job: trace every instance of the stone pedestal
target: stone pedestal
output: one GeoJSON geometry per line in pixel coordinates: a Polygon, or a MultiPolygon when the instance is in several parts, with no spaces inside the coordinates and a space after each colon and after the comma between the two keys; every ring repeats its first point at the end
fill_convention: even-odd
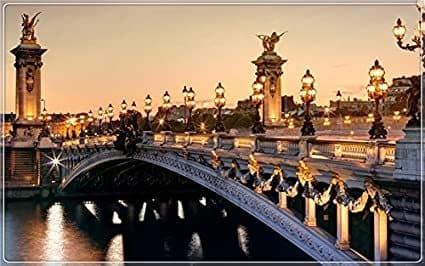
{"type": "Polygon", "coordinates": [[[405,137],[396,143],[395,162],[395,170],[393,176],[395,179],[399,179],[416,181],[420,181],[421,177],[421,159],[422,161],[421,152],[421,128],[406,128],[402,130],[405,132],[405,137]]]}
{"type": "Polygon", "coordinates": [[[281,58],[277,53],[273,52],[262,52],[264,53],[253,62],[257,67],[257,71],[256,73],[257,77],[262,75],[266,76],[266,80],[264,83],[264,96],[263,113],[264,125],[267,127],[278,127],[283,126],[283,121],[281,121],[281,114],[282,110],[281,101],[281,84],[282,66],[287,60],[281,58]]]}

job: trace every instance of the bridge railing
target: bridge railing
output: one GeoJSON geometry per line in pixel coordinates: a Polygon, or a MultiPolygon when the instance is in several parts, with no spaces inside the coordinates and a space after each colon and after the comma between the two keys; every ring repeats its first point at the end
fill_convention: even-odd
{"type": "MultiPolygon", "coordinates": [[[[323,137],[312,137],[308,138],[298,137],[284,137],[260,135],[237,136],[223,133],[215,134],[202,134],[189,132],[183,133],[176,133],[167,131],[158,133],[148,132],[144,132],[142,139],[143,143],[149,145],[171,145],[194,148],[208,148],[242,152],[256,152],[276,156],[288,156],[309,157],[318,159],[350,161],[393,166],[395,162],[395,141],[375,140],[335,139],[323,137]]],[[[113,136],[97,136],[82,138],[64,142],[63,146],[88,145],[112,145],[117,137],[113,136]]]]}

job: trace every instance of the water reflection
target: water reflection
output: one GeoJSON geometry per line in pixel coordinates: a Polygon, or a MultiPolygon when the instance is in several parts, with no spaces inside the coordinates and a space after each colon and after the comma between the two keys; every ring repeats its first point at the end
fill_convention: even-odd
{"type": "Polygon", "coordinates": [[[112,238],[112,239],[109,246],[108,246],[105,259],[107,261],[123,261],[124,258],[123,253],[123,238],[122,234],[119,234],[112,238]]]}
{"type": "Polygon", "coordinates": [[[142,199],[135,201],[99,201],[89,202],[74,200],[62,201],[42,208],[39,204],[27,202],[8,202],[5,214],[5,246],[6,258],[11,261],[113,261],[118,262],[124,260],[140,261],[171,260],[175,261],[200,260],[280,260],[294,259],[303,260],[308,258],[291,244],[262,224],[232,205],[221,200],[209,196],[204,198],[160,199],[142,199]]]}
{"type": "Polygon", "coordinates": [[[63,208],[60,204],[55,204],[48,209],[47,215],[46,226],[47,224],[46,235],[42,244],[43,250],[43,259],[50,261],[60,261],[64,259],[62,255],[66,252],[64,244],[65,240],[64,234],[65,232],[64,227],[63,212],[63,208]]]}

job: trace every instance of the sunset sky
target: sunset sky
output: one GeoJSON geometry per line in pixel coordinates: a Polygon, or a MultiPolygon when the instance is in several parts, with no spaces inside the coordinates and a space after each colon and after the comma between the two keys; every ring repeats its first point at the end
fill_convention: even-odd
{"type": "Polygon", "coordinates": [[[38,6],[8,5],[5,9],[5,28],[6,112],[15,111],[15,81],[14,56],[8,52],[18,44],[21,32],[21,13],[33,15],[38,11],[44,12],[39,16],[40,21],[36,28],[36,36],[40,44],[48,50],[43,57],[42,80],[42,95],[50,112],[74,112],[94,110],[111,102],[115,107],[124,97],[129,102],[135,100],[140,108],[144,98],[148,93],[152,96],[155,107],[160,103],[162,94],[168,89],[174,103],[182,103],[181,89],[185,84],[194,88],[197,101],[212,100],[217,83],[221,81],[225,88],[229,106],[235,106],[238,99],[243,99],[251,95],[251,85],[254,80],[255,67],[251,62],[263,52],[262,44],[255,34],[270,34],[274,31],[289,31],[276,46],[276,52],[288,61],[283,67],[282,94],[296,95],[295,99],[299,102],[300,79],[308,67],[316,78],[317,104],[328,104],[330,98],[334,98],[339,88],[344,96],[366,98],[365,86],[369,80],[368,71],[375,59],[379,59],[386,72],[386,79],[419,73],[419,56],[399,49],[391,32],[397,17],[401,17],[408,28],[407,40],[411,38],[413,29],[417,24],[419,16],[415,6],[256,6],[187,6],[182,5],[170,6],[53,6],[38,6]]]}

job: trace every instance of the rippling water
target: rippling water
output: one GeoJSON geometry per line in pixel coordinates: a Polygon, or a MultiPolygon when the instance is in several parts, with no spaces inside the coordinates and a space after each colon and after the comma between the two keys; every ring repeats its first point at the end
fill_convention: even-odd
{"type": "MultiPolygon", "coordinates": [[[[5,210],[5,255],[7,260],[12,261],[157,261],[167,260],[178,261],[197,260],[308,260],[308,257],[283,238],[234,206],[207,203],[204,199],[192,201],[196,215],[189,216],[184,211],[181,201],[178,201],[175,217],[173,207],[166,212],[159,208],[151,208],[145,202],[133,221],[123,219],[114,211],[111,221],[102,217],[102,208],[105,209],[105,203],[100,206],[95,202],[90,202],[71,200],[56,202],[52,204],[23,201],[9,202],[5,210]]],[[[121,201],[119,206],[125,206],[125,201],[121,201]]]]}

